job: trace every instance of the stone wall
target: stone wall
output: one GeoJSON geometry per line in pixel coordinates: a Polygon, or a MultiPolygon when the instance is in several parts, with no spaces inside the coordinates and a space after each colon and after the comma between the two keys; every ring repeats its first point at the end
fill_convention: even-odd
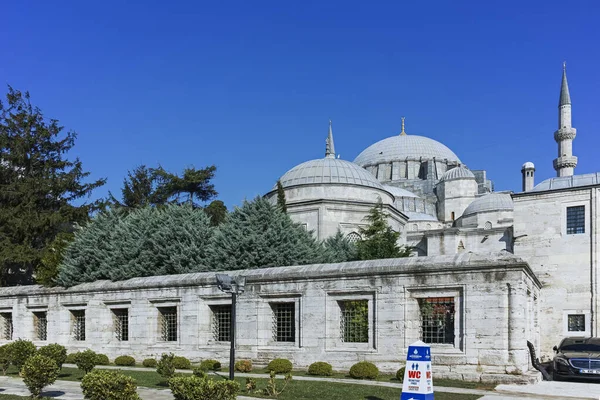
{"type": "MultiPolygon", "coordinates": [[[[536,322],[540,285],[525,261],[506,253],[487,255],[464,253],[456,256],[421,257],[236,271],[231,274],[244,274],[247,279],[246,291],[238,299],[237,359],[252,359],[258,366],[278,357],[290,358],[296,367],[304,368],[316,361],[328,361],[337,370],[345,370],[358,361],[367,360],[375,363],[382,371],[395,372],[404,362],[408,345],[414,341],[433,337],[446,343],[431,343],[435,376],[472,380],[503,381],[523,380],[529,369],[526,341],[539,342],[539,329],[536,322]],[[344,315],[350,305],[349,301],[365,304],[365,336],[354,343],[345,330],[362,317],[344,315]],[[286,342],[277,340],[275,312],[283,307],[292,321],[286,342]],[[442,302],[446,307],[435,325],[424,328],[424,318],[438,315],[442,302]]],[[[111,359],[121,355],[133,355],[138,361],[170,351],[195,361],[212,357],[226,363],[228,357],[229,341],[219,341],[215,324],[216,313],[230,303],[230,297],[217,289],[213,272],[133,279],[121,282],[100,281],[69,288],[14,287],[4,288],[0,294],[0,313],[12,315],[14,330],[13,338],[31,339],[38,345],[55,342],[65,345],[71,352],[88,348],[107,354],[111,359]],[[171,342],[163,339],[164,310],[176,310],[177,333],[171,342]],[[117,340],[115,310],[127,310],[129,336],[127,341],[117,340]],[[47,312],[47,341],[36,340],[36,322],[33,312],[47,312]],[[75,315],[84,312],[85,341],[74,338],[75,315]]]]}

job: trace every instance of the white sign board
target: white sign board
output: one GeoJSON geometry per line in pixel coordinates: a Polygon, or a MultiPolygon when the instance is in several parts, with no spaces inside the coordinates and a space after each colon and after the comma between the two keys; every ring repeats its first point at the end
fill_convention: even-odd
{"type": "Polygon", "coordinates": [[[430,346],[420,341],[410,344],[408,350],[402,392],[400,400],[434,400],[434,395],[432,377],[432,371],[430,346]]]}

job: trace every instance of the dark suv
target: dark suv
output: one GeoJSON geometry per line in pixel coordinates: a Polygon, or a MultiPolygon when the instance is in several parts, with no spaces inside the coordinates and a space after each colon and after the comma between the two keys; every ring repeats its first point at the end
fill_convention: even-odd
{"type": "Polygon", "coordinates": [[[590,337],[591,338],[571,337],[562,340],[558,347],[554,346],[555,355],[553,362],[553,380],[570,379],[595,379],[600,380],[600,338],[590,337]]]}

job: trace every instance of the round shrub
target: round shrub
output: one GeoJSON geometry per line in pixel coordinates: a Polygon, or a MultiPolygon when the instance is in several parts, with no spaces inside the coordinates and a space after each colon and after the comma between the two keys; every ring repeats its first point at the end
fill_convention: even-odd
{"type": "Polygon", "coordinates": [[[50,358],[54,360],[59,368],[62,368],[62,365],[66,362],[67,356],[67,351],[65,347],[61,345],[57,344],[49,344],[40,348],[39,347],[37,354],[45,356],[50,358]]]}
{"type": "Polygon", "coordinates": [[[80,352],[75,352],[77,353],[73,353],[67,354],[65,361],[65,363],[70,364],[76,364],[76,359],[79,353],[80,352]]]}
{"type": "Polygon", "coordinates": [[[206,378],[207,376],[206,371],[200,368],[194,368],[193,371],[193,375],[198,377],[201,378],[206,378]]]}
{"type": "Polygon", "coordinates": [[[200,369],[204,370],[205,371],[220,371],[221,369],[221,364],[219,361],[211,359],[206,359],[208,360],[203,360],[200,365],[200,369]]]}
{"type": "Polygon", "coordinates": [[[8,350],[12,365],[15,365],[20,371],[24,364],[27,359],[35,354],[37,350],[35,345],[31,341],[19,339],[9,344],[9,350],[8,350]]]}
{"type": "Polygon", "coordinates": [[[143,360],[142,364],[144,367],[155,368],[157,365],[157,360],[153,358],[149,358],[143,360]]]}
{"type": "Polygon", "coordinates": [[[198,376],[178,376],[174,377],[169,380],[169,386],[174,397],[178,400],[194,400],[199,399],[222,400],[235,400],[240,389],[239,383],[227,380],[221,380],[217,381],[210,379],[197,377],[198,376]]]}
{"type": "Polygon", "coordinates": [[[111,370],[106,370],[98,369],[87,374],[82,378],[81,386],[85,399],[90,400],[140,400],[136,391],[137,387],[136,382],[133,378],[125,375],[119,371],[111,370]]]}
{"type": "Polygon", "coordinates": [[[331,376],[332,374],[332,367],[329,363],[325,362],[315,362],[310,365],[308,369],[308,375],[323,376],[331,376]]]}
{"type": "Polygon", "coordinates": [[[403,383],[405,372],[405,367],[401,367],[396,373],[396,377],[399,382],[400,380],[400,383],[403,383]]]}
{"type": "Polygon", "coordinates": [[[274,372],[277,374],[286,374],[292,371],[293,366],[291,362],[292,361],[290,361],[286,359],[274,359],[268,364],[267,369],[270,372],[274,372]]]}
{"type": "Polygon", "coordinates": [[[92,371],[95,366],[98,365],[98,354],[93,351],[89,349],[78,353],[75,358],[75,363],[78,369],[82,370],[86,374],[92,371]]]}
{"type": "Polygon", "coordinates": [[[134,366],[135,364],[135,359],[131,356],[124,355],[118,357],[114,360],[114,364],[118,366],[134,366]]]}
{"type": "Polygon", "coordinates": [[[110,363],[110,361],[107,355],[103,354],[97,354],[96,366],[97,365],[109,365],[110,363]]]}
{"type": "Polygon", "coordinates": [[[177,369],[189,369],[191,368],[191,364],[190,360],[185,357],[181,356],[175,356],[173,359],[173,366],[177,369]]]}
{"type": "Polygon", "coordinates": [[[235,363],[234,367],[236,371],[241,372],[251,372],[252,370],[252,364],[251,360],[240,360],[235,363]]]}
{"type": "Polygon", "coordinates": [[[350,370],[349,374],[352,378],[359,379],[375,379],[379,376],[379,371],[377,367],[373,363],[365,361],[361,361],[353,365],[350,370]]]}
{"type": "Polygon", "coordinates": [[[174,354],[172,353],[163,353],[160,359],[157,363],[157,373],[163,377],[163,378],[168,379],[172,377],[175,373],[175,368],[173,364],[174,354]]]}
{"type": "Polygon", "coordinates": [[[60,371],[60,369],[56,363],[52,358],[41,355],[35,355],[28,358],[24,363],[21,370],[21,375],[25,384],[31,393],[33,398],[36,399],[40,397],[41,392],[44,387],[53,383],[54,383],[60,371]]]}

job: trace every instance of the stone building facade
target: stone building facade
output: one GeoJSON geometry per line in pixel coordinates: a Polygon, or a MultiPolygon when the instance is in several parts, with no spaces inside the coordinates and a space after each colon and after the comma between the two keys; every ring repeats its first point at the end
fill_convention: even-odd
{"type": "MultiPolygon", "coordinates": [[[[507,253],[488,255],[465,253],[452,256],[425,257],[273,268],[233,272],[247,277],[246,290],[238,299],[237,357],[260,365],[280,357],[288,358],[301,369],[316,361],[328,361],[337,370],[348,370],[353,363],[364,360],[374,362],[382,371],[395,372],[404,362],[408,345],[419,339],[431,344],[435,376],[473,380],[496,381],[525,381],[536,377],[530,374],[526,340],[539,341],[538,315],[540,284],[525,261],[507,253]]],[[[231,297],[217,290],[214,273],[191,274],[137,278],[121,282],[99,281],[66,289],[31,286],[4,288],[0,294],[0,314],[3,334],[12,329],[12,337],[33,340],[35,344],[61,343],[71,352],[90,348],[114,358],[120,355],[132,355],[139,361],[168,351],[183,355],[194,361],[211,357],[226,362],[229,350],[231,297]]]]}

